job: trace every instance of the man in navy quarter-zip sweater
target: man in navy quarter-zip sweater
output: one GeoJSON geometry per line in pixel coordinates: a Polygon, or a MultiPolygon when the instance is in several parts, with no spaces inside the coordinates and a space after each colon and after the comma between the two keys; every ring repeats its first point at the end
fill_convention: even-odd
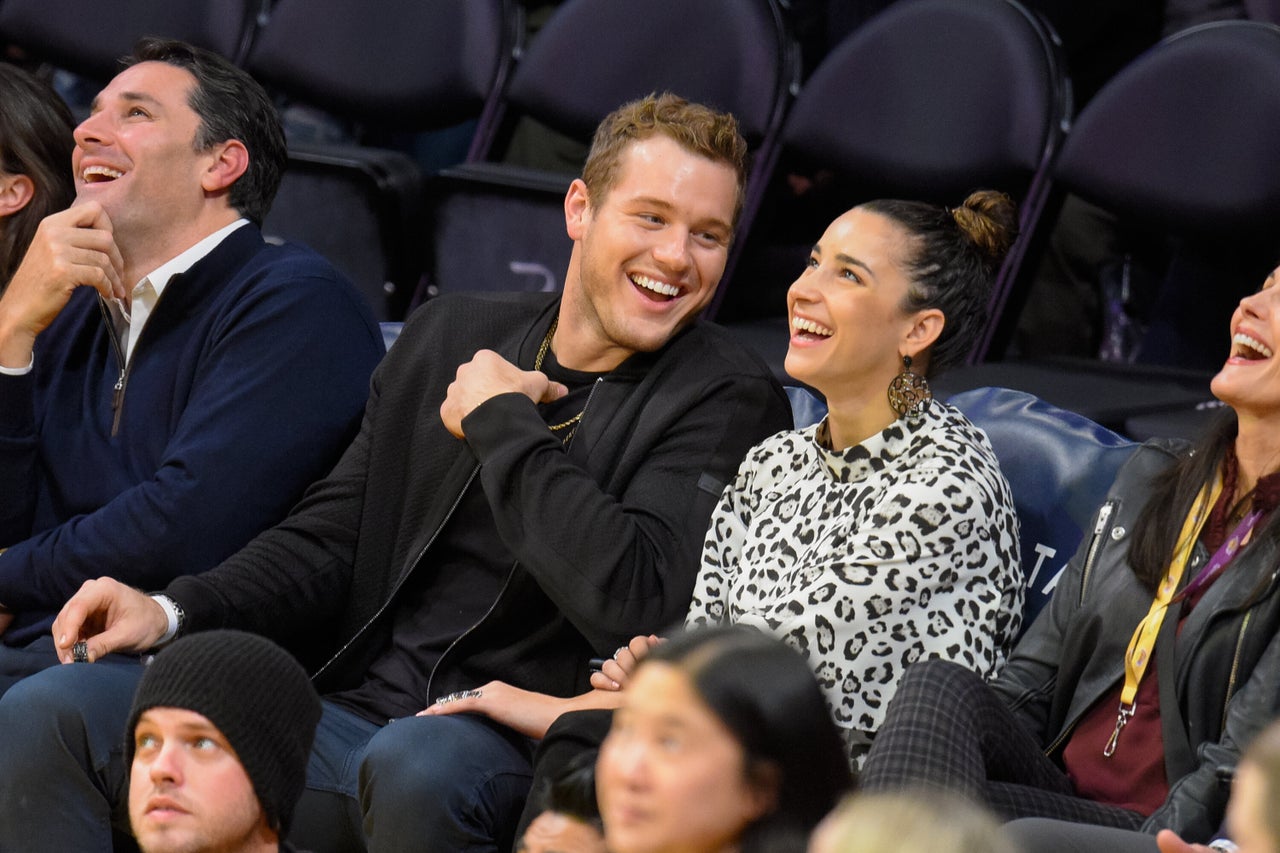
{"type": "MultiPolygon", "coordinates": [[[[498,679],[528,690],[569,697],[588,688],[590,658],[681,618],[689,603],[710,511],[751,445],[791,423],[786,398],[763,364],[697,315],[709,302],[722,275],[741,198],[746,148],[733,118],[664,94],[625,105],[603,120],[581,178],[565,195],[566,231],[574,243],[562,293],[439,297],[418,310],[375,373],[361,431],[331,474],[313,486],[287,519],[210,572],[177,580],[153,597],[111,581],[89,581],[53,623],[61,656],[72,662],[77,642],[94,662],[110,651],[148,649],[175,633],[232,626],[272,636],[312,666],[325,706],[291,839],[306,850],[496,850],[509,848],[531,774],[529,738],[478,715],[417,716],[434,702],[498,679]]],[[[102,836],[119,801],[123,771],[108,739],[122,726],[132,680],[107,665],[71,663],[26,680],[0,701],[0,849],[36,834],[49,849],[106,850],[102,836]]]]}
{"type": "Polygon", "coordinates": [[[61,605],[87,580],[105,575],[144,589],[160,589],[176,577],[214,567],[287,513],[308,485],[328,471],[357,430],[370,375],[382,352],[380,333],[355,289],[318,255],[298,247],[267,246],[257,228],[277,189],[285,158],[284,136],[270,100],[253,80],[220,57],[175,42],[142,44],[126,69],[96,98],[90,115],[76,130],[72,165],[78,195],[72,207],[45,219],[0,303],[0,688],[58,662],[48,630],[61,605]]]}

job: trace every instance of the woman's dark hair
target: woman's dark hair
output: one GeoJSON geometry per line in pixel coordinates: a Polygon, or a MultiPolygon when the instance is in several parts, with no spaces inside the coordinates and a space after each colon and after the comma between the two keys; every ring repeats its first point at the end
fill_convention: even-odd
{"type": "Polygon", "coordinates": [[[945,318],[943,330],[929,351],[925,375],[931,377],[964,359],[987,321],[987,308],[995,276],[1018,232],[1016,205],[1008,195],[990,189],[971,192],[960,208],[946,208],[924,202],[887,199],[868,202],[858,207],[891,219],[914,236],[914,253],[907,261],[907,271],[912,283],[903,309],[909,313],[929,308],[940,308],[945,318]]]}
{"type": "Polygon", "coordinates": [[[834,724],[820,688],[804,657],[783,643],[745,625],[701,629],[677,636],[655,648],[644,663],[660,660],[687,673],[697,693],[743,747],[748,780],[774,788],[775,807],[745,829],[740,846],[742,853],[784,853],[805,851],[810,832],[852,786],[846,747],[834,724]]]}
{"type": "MultiPolygon", "coordinates": [[[[1189,453],[1181,455],[1176,462],[1153,478],[1149,490],[1150,497],[1135,522],[1129,552],[1129,563],[1137,578],[1153,593],[1165,574],[1176,548],[1184,521],[1202,487],[1212,481],[1237,435],[1238,423],[1236,413],[1228,406],[1224,406],[1189,453]]],[[[1273,513],[1271,517],[1253,538],[1250,548],[1265,542],[1280,539],[1280,513],[1273,513]]]]}
{"type": "Polygon", "coordinates": [[[243,143],[249,154],[248,168],[230,188],[229,202],[241,215],[260,226],[277,192],[287,160],[287,149],[281,120],[269,97],[261,85],[244,71],[216,53],[178,41],[145,37],[136,44],[131,55],[121,61],[127,67],[144,62],[161,62],[189,71],[197,80],[189,99],[189,105],[202,121],[196,133],[195,149],[202,151],[233,138],[243,143]]]}
{"type": "Polygon", "coordinates": [[[70,110],[58,94],[47,83],[16,66],[0,61],[0,170],[11,175],[24,175],[31,179],[34,189],[31,200],[20,210],[4,218],[0,226],[0,293],[12,276],[43,218],[68,206],[75,195],[71,163],[74,123],[70,110]]]}

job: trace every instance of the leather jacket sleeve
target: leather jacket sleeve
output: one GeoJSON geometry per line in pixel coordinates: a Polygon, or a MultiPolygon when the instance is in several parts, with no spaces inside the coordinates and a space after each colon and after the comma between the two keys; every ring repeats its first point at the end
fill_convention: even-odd
{"type": "Polygon", "coordinates": [[[1273,637],[1245,684],[1231,699],[1222,736],[1219,740],[1203,743],[1197,751],[1198,767],[1174,783],[1165,802],[1146,822],[1144,829],[1152,833],[1162,828],[1174,829],[1187,841],[1204,842],[1213,838],[1225,811],[1230,786],[1218,777],[1219,768],[1235,768],[1242,751],[1265,726],[1276,718],[1280,708],[1280,635],[1273,637]]]}

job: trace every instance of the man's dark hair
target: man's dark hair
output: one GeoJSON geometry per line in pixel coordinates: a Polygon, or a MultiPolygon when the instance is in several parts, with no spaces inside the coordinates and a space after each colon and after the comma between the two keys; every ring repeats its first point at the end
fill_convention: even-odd
{"type": "Polygon", "coordinates": [[[187,70],[197,80],[188,102],[201,120],[194,143],[198,152],[233,138],[244,144],[249,154],[248,170],[230,187],[229,203],[243,216],[260,226],[269,209],[280,183],[287,159],[287,148],[280,118],[268,95],[257,81],[219,54],[175,40],[144,38],[136,44],[131,55],[121,60],[126,68],[144,62],[161,62],[187,70]]]}
{"type": "Polygon", "coordinates": [[[599,831],[604,831],[595,792],[595,764],[598,750],[590,750],[572,758],[555,778],[551,779],[543,795],[544,810],[557,812],[574,818],[590,825],[599,831]]]}

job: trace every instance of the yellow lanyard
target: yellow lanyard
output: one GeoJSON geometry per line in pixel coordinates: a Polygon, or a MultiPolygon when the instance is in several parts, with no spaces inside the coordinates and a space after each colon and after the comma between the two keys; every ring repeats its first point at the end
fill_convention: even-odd
{"type": "Polygon", "coordinates": [[[1125,659],[1125,678],[1116,725],[1103,751],[1105,757],[1113,756],[1120,733],[1134,713],[1137,691],[1152,656],[1152,651],[1170,603],[1176,592],[1201,530],[1222,490],[1221,476],[1215,476],[1213,484],[1202,488],[1183,524],[1173,557],[1147,614],[1136,628],[1127,649],[1125,659]]]}

